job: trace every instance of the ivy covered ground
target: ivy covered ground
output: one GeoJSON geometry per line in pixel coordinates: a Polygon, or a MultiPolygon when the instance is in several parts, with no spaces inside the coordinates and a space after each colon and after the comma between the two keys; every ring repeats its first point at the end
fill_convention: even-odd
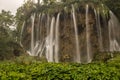
{"type": "Polygon", "coordinates": [[[95,62],[88,64],[69,63],[49,63],[45,62],[31,61],[24,60],[24,62],[16,61],[6,61],[0,62],[0,80],[119,80],[120,78],[120,56],[118,56],[116,57],[111,59],[106,62],[95,62]]]}

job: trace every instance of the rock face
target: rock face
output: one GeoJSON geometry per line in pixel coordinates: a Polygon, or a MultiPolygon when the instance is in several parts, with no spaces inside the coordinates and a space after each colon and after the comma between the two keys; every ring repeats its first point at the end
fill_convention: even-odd
{"type": "Polygon", "coordinates": [[[45,56],[49,63],[50,62],[70,62],[87,63],[91,62],[93,58],[95,52],[113,51],[120,51],[120,27],[118,22],[117,19],[112,12],[108,10],[105,6],[100,4],[98,5],[95,4],[90,2],[86,3],[82,2],[84,3],[76,3],[72,4],[69,6],[67,6],[59,11],[56,12],[56,10],[51,14],[47,14],[43,12],[37,13],[36,12],[32,13],[30,18],[26,21],[23,27],[21,39],[21,42],[23,46],[28,52],[30,55],[35,56],[41,56],[39,57],[45,56]],[[68,10],[67,12],[65,11],[68,10]]]}

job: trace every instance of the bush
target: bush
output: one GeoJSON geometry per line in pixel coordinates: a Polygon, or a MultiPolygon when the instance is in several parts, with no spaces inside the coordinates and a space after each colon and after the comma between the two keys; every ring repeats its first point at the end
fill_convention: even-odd
{"type": "Polygon", "coordinates": [[[120,78],[120,57],[116,58],[118,59],[114,58],[112,59],[114,60],[109,60],[108,62],[104,63],[95,63],[85,64],[69,63],[47,63],[37,62],[33,62],[30,64],[24,64],[13,62],[1,62],[0,65],[0,80],[31,80],[119,80],[120,78]]]}

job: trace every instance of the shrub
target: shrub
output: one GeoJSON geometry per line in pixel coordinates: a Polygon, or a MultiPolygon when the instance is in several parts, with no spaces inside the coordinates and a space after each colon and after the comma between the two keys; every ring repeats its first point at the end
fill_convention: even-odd
{"type": "Polygon", "coordinates": [[[51,63],[33,62],[30,64],[25,64],[19,63],[21,64],[14,62],[4,62],[0,63],[0,80],[31,80],[119,80],[120,78],[120,68],[119,70],[120,64],[120,59],[115,59],[115,58],[112,60],[107,61],[109,62],[103,63],[94,63],[86,64],[70,63],[51,63]]]}

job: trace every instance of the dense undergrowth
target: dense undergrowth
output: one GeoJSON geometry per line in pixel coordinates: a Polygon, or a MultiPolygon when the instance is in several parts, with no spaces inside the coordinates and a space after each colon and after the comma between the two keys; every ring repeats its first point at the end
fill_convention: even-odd
{"type": "Polygon", "coordinates": [[[24,62],[16,61],[6,61],[0,62],[0,80],[119,80],[120,78],[120,56],[118,56],[114,58],[109,60],[106,62],[95,62],[88,64],[69,63],[51,63],[35,61],[30,61],[24,60],[24,62]]]}

